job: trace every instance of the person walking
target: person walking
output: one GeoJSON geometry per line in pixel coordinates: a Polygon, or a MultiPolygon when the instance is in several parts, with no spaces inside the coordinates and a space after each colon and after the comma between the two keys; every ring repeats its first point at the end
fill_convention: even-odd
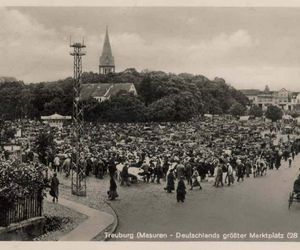
{"type": "Polygon", "coordinates": [[[227,180],[228,182],[228,186],[229,186],[234,183],[234,175],[232,165],[231,167],[230,163],[227,163],[227,173],[225,179],[225,184],[227,180]]]}
{"type": "Polygon", "coordinates": [[[196,167],[194,167],[192,177],[192,185],[190,189],[190,190],[194,189],[192,188],[195,187],[199,186],[200,191],[202,188],[201,183],[200,185],[201,178],[198,171],[196,167]]]}
{"type": "Polygon", "coordinates": [[[53,198],[52,201],[55,202],[55,201],[58,202],[59,190],[59,184],[60,184],[58,179],[57,177],[57,173],[54,173],[52,179],[51,178],[50,194],[53,198]]]}
{"type": "Polygon", "coordinates": [[[60,159],[58,155],[54,158],[54,162],[53,167],[54,172],[60,172],[60,159]]]}
{"type": "Polygon", "coordinates": [[[292,165],[292,158],[291,153],[288,158],[288,164],[290,168],[292,165]]]}
{"type": "Polygon", "coordinates": [[[109,174],[111,178],[114,178],[117,171],[115,159],[113,156],[111,159],[110,157],[108,164],[108,168],[109,174]]]}
{"type": "Polygon", "coordinates": [[[180,162],[176,167],[177,177],[179,181],[180,179],[180,178],[184,176],[184,172],[185,170],[184,165],[180,162]]]}
{"type": "Polygon", "coordinates": [[[63,163],[62,168],[65,174],[65,177],[68,177],[70,175],[71,163],[71,159],[70,155],[67,155],[67,156],[63,163]]]}
{"type": "Polygon", "coordinates": [[[192,181],[193,171],[192,166],[190,162],[189,161],[186,165],[185,169],[185,173],[187,182],[190,186],[191,190],[193,186],[193,179],[192,181]]]}
{"type": "Polygon", "coordinates": [[[160,180],[163,176],[163,172],[162,167],[160,162],[158,161],[156,165],[155,169],[156,183],[159,184],[160,184],[160,180]]]}
{"type": "Polygon", "coordinates": [[[237,182],[241,181],[240,180],[240,178],[243,182],[244,180],[245,167],[240,158],[238,158],[236,162],[237,166],[237,182]]]}
{"type": "Polygon", "coordinates": [[[185,177],[181,176],[179,182],[178,180],[177,191],[176,189],[177,195],[177,202],[184,202],[185,200],[186,191],[186,187],[184,182],[184,178],[185,177]]]}
{"type": "Polygon", "coordinates": [[[108,199],[111,200],[116,200],[114,199],[118,197],[117,189],[117,185],[113,177],[111,177],[110,180],[110,185],[109,189],[107,193],[108,195],[108,199]]]}
{"type": "Polygon", "coordinates": [[[124,184],[124,183],[128,186],[130,186],[129,181],[128,165],[128,163],[125,163],[123,168],[121,172],[121,186],[125,185],[124,184]]]}
{"type": "Polygon", "coordinates": [[[168,171],[169,169],[169,164],[167,156],[166,158],[165,156],[162,168],[163,170],[163,176],[164,180],[166,180],[168,171]]]}
{"type": "Polygon", "coordinates": [[[169,193],[172,193],[173,190],[175,190],[175,177],[173,171],[173,170],[172,168],[167,176],[167,185],[164,189],[169,193]]]}
{"type": "Polygon", "coordinates": [[[224,186],[223,181],[223,171],[221,166],[217,161],[216,175],[215,182],[214,186],[217,187],[219,186],[220,183],[223,187],[224,186]]]}

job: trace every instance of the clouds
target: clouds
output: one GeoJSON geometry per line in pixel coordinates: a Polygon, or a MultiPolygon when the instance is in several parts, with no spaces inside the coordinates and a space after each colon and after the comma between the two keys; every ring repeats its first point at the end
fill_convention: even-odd
{"type": "Polygon", "coordinates": [[[72,59],[70,55],[69,40],[71,35],[73,41],[80,41],[84,37],[87,48],[87,54],[83,60],[83,70],[98,72],[99,57],[102,49],[106,24],[108,24],[111,43],[117,70],[123,70],[132,66],[140,70],[145,69],[162,70],[175,73],[186,72],[205,75],[210,78],[217,76],[225,78],[237,88],[261,87],[268,83],[271,88],[284,86],[291,89],[300,89],[297,84],[300,74],[300,36],[296,31],[297,27],[295,20],[299,13],[274,10],[270,10],[268,15],[260,11],[245,11],[241,9],[191,9],[151,9],[147,8],[143,9],[106,9],[100,8],[71,10],[67,8],[49,8],[11,9],[0,9],[0,54],[6,60],[0,60],[0,75],[14,76],[27,82],[47,81],[72,76],[72,59]],[[279,22],[276,14],[286,18],[279,22]],[[276,29],[272,25],[273,15],[276,25],[276,29]],[[268,22],[263,22],[266,15],[268,22]]]}
{"type": "Polygon", "coordinates": [[[61,55],[66,53],[67,42],[65,38],[61,36],[53,29],[47,29],[42,25],[38,23],[35,19],[25,15],[16,10],[0,9],[0,51],[1,55],[4,55],[5,60],[0,60],[0,75],[11,75],[23,80],[30,81],[44,80],[41,77],[44,73],[46,78],[53,74],[58,76],[63,74],[58,72],[62,62],[67,60],[61,55]]]}
{"type": "Polygon", "coordinates": [[[212,39],[211,44],[213,47],[220,48],[226,50],[230,50],[236,48],[245,48],[255,46],[259,44],[259,43],[258,39],[256,39],[252,38],[248,32],[249,31],[243,30],[242,29],[230,34],[224,34],[224,33],[212,39]]]}
{"type": "MultiPolygon", "coordinates": [[[[5,55],[6,61],[1,63],[1,75],[12,75],[17,77],[26,81],[32,81],[55,80],[56,78],[69,76],[71,73],[71,59],[68,53],[69,35],[74,41],[81,40],[84,36],[87,46],[87,55],[84,59],[85,64],[84,69],[88,71],[90,70],[97,71],[98,65],[98,58],[101,52],[104,34],[90,33],[84,28],[79,26],[75,27],[68,25],[63,26],[59,29],[49,28],[37,22],[33,17],[24,14],[17,10],[0,9],[1,23],[0,33],[1,37],[0,43],[1,47],[1,53],[5,55]]],[[[114,55],[119,69],[124,69],[129,67],[157,69],[180,72],[187,71],[197,73],[197,68],[209,63],[208,61],[223,57],[231,52],[236,48],[244,48],[255,46],[256,42],[252,38],[246,30],[239,30],[231,34],[223,33],[209,40],[189,40],[189,38],[176,38],[166,36],[156,40],[149,40],[136,33],[121,32],[117,33],[110,33],[114,55]]]]}
{"type": "Polygon", "coordinates": [[[229,64],[234,65],[240,65],[240,60],[244,60],[239,56],[239,50],[255,50],[259,43],[258,39],[254,38],[245,30],[238,30],[232,33],[222,33],[210,39],[205,39],[191,40],[187,38],[174,38],[166,37],[156,40],[147,40],[136,34],[130,34],[126,33],[112,36],[111,38],[113,49],[118,66],[122,68],[126,68],[130,65],[141,70],[145,68],[159,70],[164,70],[177,73],[184,72],[189,72],[197,74],[203,74],[212,72],[211,68],[221,68],[229,64]],[[231,62],[227,62],[230,58],[231,62]]]}

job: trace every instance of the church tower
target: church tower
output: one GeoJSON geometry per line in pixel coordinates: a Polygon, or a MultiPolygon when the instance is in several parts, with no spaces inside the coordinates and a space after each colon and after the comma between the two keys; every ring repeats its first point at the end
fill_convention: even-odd
{"type": "Polygon", "coordinates": [[[105,38],[103,46],[102,54],[100,57],[99,70],[99,74],[107,74],[111,72],[115,72],[115,68],[114,57],[113,57],[110,43],[109,38],[108,32],[108,28],[106,26],[106,31],[105,38]]]}

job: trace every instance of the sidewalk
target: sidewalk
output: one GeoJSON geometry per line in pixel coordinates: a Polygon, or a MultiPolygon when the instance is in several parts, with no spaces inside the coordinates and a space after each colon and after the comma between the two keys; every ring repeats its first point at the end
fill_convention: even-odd
{"type": "MultiPolygon", "coordinates": [[[[109,214],[86,206],[69,200],[63,198],[59,198],[59,204],[60,204],[88,216],[88,219],[83,222],[77,227],[73,230],[59,239],[59,241],[90,241],[112,224],[114,221],[114,217],[109,214]]],[[[52,198],[48,196],[46,199],[52,203],[52,198]]]]}

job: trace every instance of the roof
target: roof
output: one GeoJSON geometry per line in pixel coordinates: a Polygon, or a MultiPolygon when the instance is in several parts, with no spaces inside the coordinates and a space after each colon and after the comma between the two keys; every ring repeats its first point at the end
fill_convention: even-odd
{"type": "Polygon", "coordinates": [[[289,92],[287,89],[283,88],[282,88],[277,92],[289,92]]]}
{"type": "Polygon", "coordinates": [[[131,83],[121,83],[117,84],[112,84],[112,88],[109,90],[108,94],[109,96],[113,96],[117,94],[121,91],[124,91],[129,92],[129,91],[133,84],[131,83]]]}
{"type": "Polygon", "coordinates": [[[277,91],[262,91],[258,89],[241,89],[243,90],[238,90],[241,91],[244,95],[248,96],[252,96],[250,95],[255,96],[260,95],[271,96],[279,92],[277,91]]]}
{"type": "Polygon", "coordinates": [[[71,116],[63,116],[56,113],[55,114],[48,116],[41,116],[41,119],[44,120],[66,120],[71,119],[71,116]]]}
{"type": "Polygon", "coordinates": [[[245,95],[258,95],[263,91],[261,91],[258,89],[241,89],[243,90],[239,90],[245,95]]]}
{"type": "Polygon", "coordinates": [[[134,86],[133,83],[86,83],[88,84],[83,84],[81,88],[81,99],[85,100],[91,97],[106,97],[108,98],[117,94],[121,91],[124,91],[129,92],[131,87],[134,86]]]}
{"type": "Polygon", "coordinates": [[[81,99],[87,99],[91,97],[100,97],[105,96],[106,93],[109,89],[111,85],[112,84],[106,83],[99,83],[93,84],[87,83],[89,84],[82,84],[81,89],[81,99]]]}
{"type": "Polygon", "coordinates": [[[100,66],[114,66],[114,58],[112,54],[112,51],[109,39],[108,30],[106,26],[106,31],[105,38],[103,46],[102,55],[100,57],[100,66]]]}

